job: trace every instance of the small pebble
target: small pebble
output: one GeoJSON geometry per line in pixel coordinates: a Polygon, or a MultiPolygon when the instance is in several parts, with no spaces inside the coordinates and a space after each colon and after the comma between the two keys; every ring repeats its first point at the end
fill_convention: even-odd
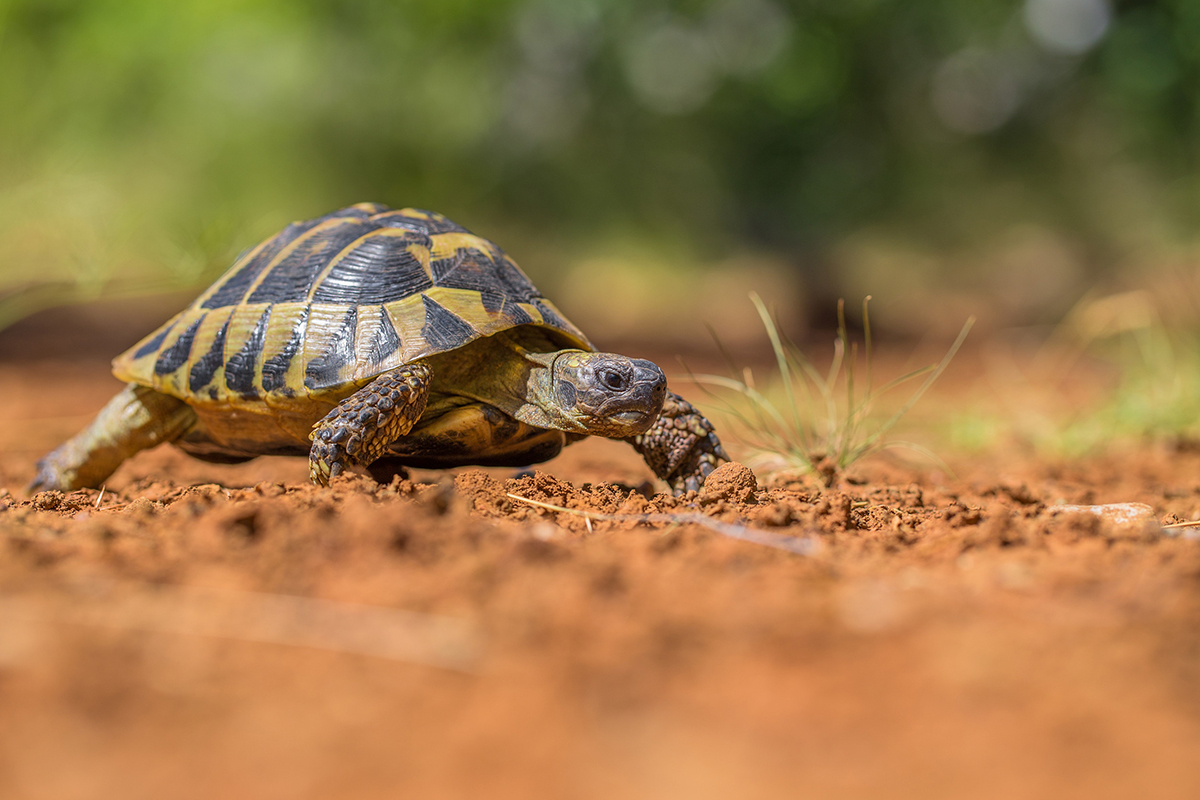
{"type": "Polygon", "coordinates": [[[1080,505],[1049,505],[1046,510],[1052,514],[1089,514],[1097,516],[1110,522],[1115,528],[1119,529],[1156,534],[1163,530],[1152,507],[1142,503],[1116,503],[1112,504],[1080,505]]]}
{"type": "Polygon", "coordinates": [[[154,503],[145,497],[138,497],[127,505],[124,510],[127,513],[135,515],[152,515],[156,510],[154,503]]]}

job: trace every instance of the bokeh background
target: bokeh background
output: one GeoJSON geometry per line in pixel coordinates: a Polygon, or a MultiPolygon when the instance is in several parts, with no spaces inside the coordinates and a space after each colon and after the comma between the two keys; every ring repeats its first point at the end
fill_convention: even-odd
{"type": "Polygon", "coordinates": [[[4,0],[0,10],[0,327],[45,307],[103,297],[191,291],[213,279],[242,250],[289,222],[362,200],[435,209],[499,243],[584,327],[604,326],[597,339],[644,335],[681,344],[696,340],[708,321],[730,338],[762,336],[745,291],[763,292],[793,327],[829,325],[837,297],[875,296],[875,324],[897,335],[956,332],[968,312],[992,328],[1054,324],[1087,293],[1158,286],[1156,313],[1190,325],[1200,304],[1193,290],[1200,197],[1200,5],[1190,0],[411,0],[174,0],[4,0]]]}
{"type": "Polygon", "coordinates": [[[1200,0],[0,0],[0,795],[4,799],[348,797],[1026,798],[1200,798],[1200,529],[1147,523],[1200,519],[1200,0]],[[677,389],[710,417],[729,452],[777,489],[757,504],[735,503],[736,480],[703,505],[650,504],[650,475],[632,448],[592,437],[515,484],[508,468],[381,487],[353,478],[326,491],[309,487],[303,458],[209,465],[165,446],[134,458],[98,492],[26,496],[36,460],[83,428],[119,387],[107,361],[166,320],[246,249],[287,224],[363,200],[434,209],[500,244],[598,345],[659,361],[677,389]],[[505,491],[580,511],[693,510],[755,527],[739,542],[685,522],[657,530],[526,510],[505,491]],[[814,366],[800,377],[841,374],[791,400],[748,292],[757,291],[814,366]],[[943,375],[893,428],[924,376],[867,404],[864,388],[940,360],[970,314],[979,320],[943,375]],[[755,394],[687,383],[676,354],[697,372],[725,372],[706,322],[757,379],[755,394]],[[463,652],[482,649],[478,674],[451,674],[378,656],[463,652]],[[1117,525],[1052,505],[1151,503],[1140,522],[1117,525]],[[858,310],[870,294],[876,363],[868,370],[858,310]],[[852,319],[838,361],[831,328],[841,296],[852,319]],[[797,534],[812,558],[762,547],[776,534],[797,534]],[[851,464],[839,454],[876,444],[889,447],[851,464]]]}

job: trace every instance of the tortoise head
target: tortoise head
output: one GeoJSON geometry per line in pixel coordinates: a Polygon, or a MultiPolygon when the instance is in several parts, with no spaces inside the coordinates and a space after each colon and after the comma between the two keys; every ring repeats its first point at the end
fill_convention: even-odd
{"type": "Polygon", "coordinates": [[[650,361],[630,358],[617,354],[565,350],[553,354],[548,369],[544,374],[537,401],[555,428],[611,438],[626,438],[645,432],[659,416],[666,393],[666,378],[661,369],[650,361]]]}

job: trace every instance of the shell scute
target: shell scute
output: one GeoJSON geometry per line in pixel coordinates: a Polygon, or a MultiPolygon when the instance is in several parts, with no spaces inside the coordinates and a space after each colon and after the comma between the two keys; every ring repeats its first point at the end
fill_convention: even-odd
{"type": "Polygon", "coordinates": [[[295,396],[302,386],[305,363],[302,353],[308,329],[310,306],[302,303],[274,306],[264,336],[264,341],[259,357],[261,365],[261,387],[266,396],[279,395],[285,397],[295,396]]]}
{"type": "Polygon", "coordinates": [[[332,260],[324,274],[314,283],[309,299],[316,303],[382,304],[425,291],[434,285],[429,265],[428,237],[402,228],[383,228],[365,234],[349,245],[332,260]]]}
{"type": "Polygon", "coordinates": [[[554,329],[568,345],[591,350],[589,341],[546,300],[513,261],[498,246],[434,212],[411,208],[391,210],[379,204],[362,203],[307,221],[294,223],[239,257],[235,264],[189,307],[114,361],[114,373],[124,380],[141,383],[189,401],[217,404],[280,403],[336,392],[417,359],[456,348],[483,336],[528,323],[554,329]]]}
{"type": "Polygon", "coordinates": [[[425,322],[422,328],[422,337],[430,348],[430,352],[440,352],[450,350],[476,337],[477,331],[472,325],[427,294],[422,297],[425,313],[425,322]]]}
{"type": "Polygon", "coordinates": [[[361,234],[361,224],[355,218],[335,218],[323,227],[315,227],[292,243],[290,250],[280,253],[274,265],[263,273],[247,293],[245,302],[252,303],[298,302],[307,300],[314,281],[332,258],[357,239],[361,234]]]}
{"type": "Polygon", "coordinates": [[[172,344],[160,351],[154,363],[154,373],[158,376],[170,376],[186,363],[191,353],[195,337],[206,315],[202,312],[180,333],[172,344]]]}
{"type": "Polygon", "coordinates": [[[225,346],[224,382],[226,390],[239,398],[257,397],[259,356],[262,352],[269,318],[272,312],[272,306],[244,305],[235,308],[231,316],[230,329],[227,333],[225,346]]]}
{"type": "Polygon", "coordinates": [[[456,232],[469,233],[466,229],[437,212],[413,208],[406,208],[380,215],[380,218],[390,223],[401,224],[415,224],[423,231],[431,235],[456,232]]]}
{"type": "Polygon", "coordinates": [[[199,358],[194,360],[188,375],[188,390],[197,395],[206,391],[223,368],[225,364],[225,355],[224,350],[231,314],[225,320],[215,335],[212,342],[199,358]]]}
{"type": "Polygon", "coordinates": [[[355,363],[354,347],[358,321],[357,306],[347,306],[339,304],[314,304],[310,308],[303,351],[304,363],[304,388],[311,392],[330,388],[347,383],[355,363]]]}

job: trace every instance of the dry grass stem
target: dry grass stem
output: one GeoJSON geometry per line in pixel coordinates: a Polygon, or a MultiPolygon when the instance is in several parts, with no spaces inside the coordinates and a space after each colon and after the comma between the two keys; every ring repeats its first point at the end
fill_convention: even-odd
{"type": "Polygon", "coordinates": [[[754,292],[750,296],[768,336],[775,359],[780,405],[757,385],[749,368],[738,368],[717,337],[713,335],[730,368],[730,377],[707,374],[691,376],[740,428],[740,438],[749,446],[758,465],[780,469],[797,468],[814,475],[828,472],[817,467],[828,459],[838,472],[873,451],[890,448],[906,448],[919,453],[949,470],[934,453],[915,443],[885,440],[886,435],[914,406],[941,375],[960,348],[975,321],[970,317],[940,362],[907,373],[878,387],[874,387],[873,362],[874,349],[869,317],[869,295],[862,305],[865,382],[859,383],[856,370],[859,359],[859,343],[851,341],[846,324],[844,301],[838,303],[838,330],[829,367],[822,372],[798,347],[786,340],[762,299],[754,292]],[[874,422],[871,415],[880,396],[922,375],[926,378],[903,405],[884,421],[874,422]],[[732,392],[734,398],[717,392],[706,387],[732,392]]]}

